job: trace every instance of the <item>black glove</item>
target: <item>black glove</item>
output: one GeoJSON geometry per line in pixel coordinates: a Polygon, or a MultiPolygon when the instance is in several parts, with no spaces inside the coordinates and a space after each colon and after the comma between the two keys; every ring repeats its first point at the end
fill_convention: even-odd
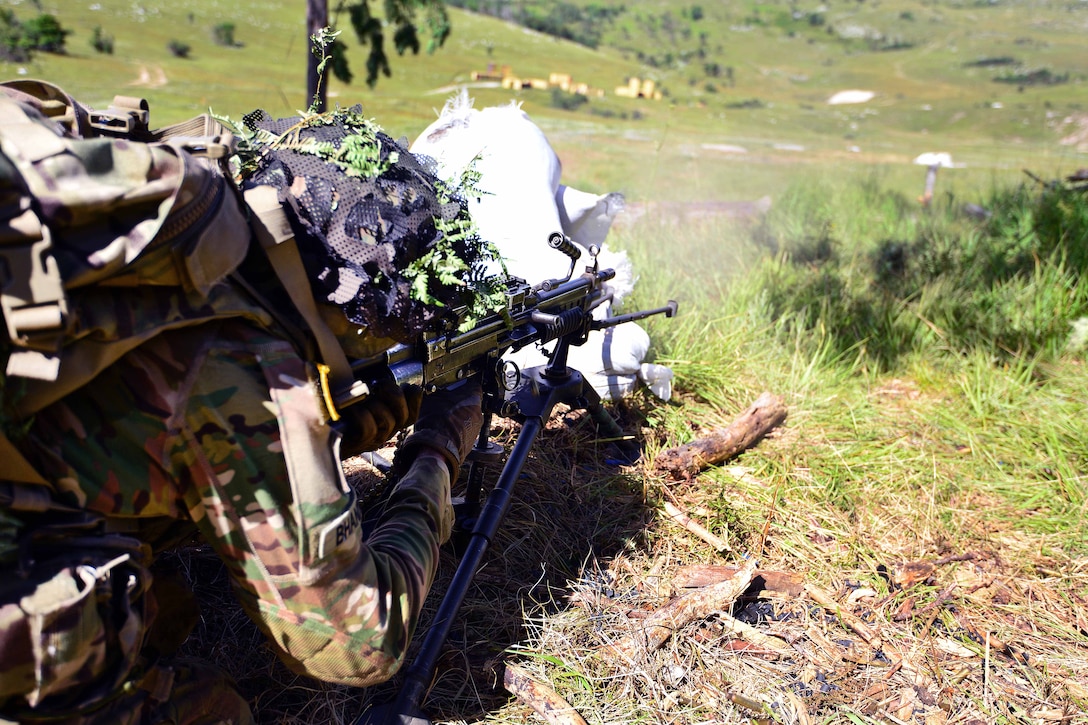
{"type": "Polygon", "coordinates": [[[342,417],[339,426],[342,434],[341,457],[349,457],[367,451],[377,450],[392,438],[394,434],[405,428],[416,420],[419,414],[423,391],[416,385],[398,386],[393,380],[383,380],[372,385],[370,393],[365,400],[340,410],[342,417]]]}
{"type": "Polygon", "coordinates": [[[449,467],[451,482],[457,479],[461,465],[478,439],[483,422],[482,405],[482,390],[479,382],[473,378],[452,389],[441,390],[424,397],[418,418],[411,433],[397,451],[393,466],[393,475],[398,477],[406,472],[421,447],[426,447],[441,454],[449,467]]]}

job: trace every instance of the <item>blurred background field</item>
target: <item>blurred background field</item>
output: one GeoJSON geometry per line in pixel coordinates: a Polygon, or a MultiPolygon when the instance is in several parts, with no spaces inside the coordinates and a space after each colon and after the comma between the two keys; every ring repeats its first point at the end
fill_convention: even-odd
{"type": "MultiPolygon", "coordinates": [[[[542,125],[563,159],[567,183],[594,191],[624,191],[632,199],[698,200],[757,197],[778,191],[811,168],[843,176],[862,166],[884,167],[888,184],[919,194],[922,174],[908,162],[925,151],[947,151],[963,166],[941,180],[944,189],[979,189],[1027,168],[1048,176],[1077,165],[1088,147],[1088,82],[1083,43],[1088,17],[1084,2],[913,2],[760,3],[628,2],[603,15],[599,3],[463,2],[457,3],[536,18],[538,25],[598,44],[592,48],[484,15],[450,8],[453,34],[437,53],[397,57],[389,47],[393,75],[367,89],[364,70],[366,51],[354,38],[345,14],[339,20],[355,76],[351,86],[332,79],[330,103],[360,104],[395,136],[420,134],[457,84],[473,84],[472,73],[509,67],[520,78],[544,78],[561,72],[606,93],[570,110],[557,109],[552,91],[473,87],[478,107],[516,100],[542,125]],[[665,95],[660,101],[617,97],[613,91],[633,77],[652,80],[665,95]],[[829,105],[833,94],[859,89],[875,95],[865,104],[829,105]]],[[[2,75],[50,78],[90,105],[104,105],[117,93],[146,95],[157,123],[166,124],[209,109],[235,117],[258,107],[283,116],[305,107],[304,70],[307,47],[301,2],[262,0],[231,4],[200,0],[127,2],[19,1],[7,5],[24,22],[42,10],[56,15],[68,31],[66,55],[36,53],[30,62],[0,64],[2,75]],[[91,45],[96,27],[113,40],[113,54],[97,53],[91,45]],[[215,42],[214,30],[230,24],[231,48],[215,42]],[[170,46],[188,45],[187,57],[176,57],[170,46]]]]}

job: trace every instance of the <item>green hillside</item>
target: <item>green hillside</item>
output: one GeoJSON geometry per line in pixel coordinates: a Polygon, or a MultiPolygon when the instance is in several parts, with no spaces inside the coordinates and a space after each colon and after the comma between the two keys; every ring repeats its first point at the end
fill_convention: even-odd
{"type": "MultiPolygon", "coordinates": [[[[609,245],[628,251],[640,278],[624,312],[678,301],[678,316],[646,318],[651,360],[675,371],[673,396],[667,404],[642,393],[608,407],[644,447],[633,467],[614,459],[588,418],[574,409],[548,423],[453,629],[424,708],[434,723],[540,723],[533,710],[593,723],[646,725],[1088,723],[1088,286],[1088,186],[1058,176],[1088,166],[1088,0],[835,0],[821,4],[774,2],[456,0],[501,17],[452,8],[453,35],[437,54],[393,58],[393,75],[369,90],[362,81],[365,51],[345,32],[358,82],[331,84],[330,101],[363,107],[394,135],[419,135],[458,86],[468,83],[478,106],[519,101],[545,131],[564,162],[564,182],[593,191],[622,190],[634,204],[609,232],[609,245]],[[781,398],[789,417],[749,450],[679,481],[654,466],[669,447],[727,437],[765,390],[781,398]],[[608,93],[565,111],[547,90],[512,91],[472,82],[472,73],[508,65],[521,78],[566,73],[608,93]],[[725,567],[758,561],[766,590],[741,602],[703,599],[725,567]],[[941,170],[931,205],[917,203],[926,171],[911,160],[926,150],[952,153],[957,168],[941,170]],[[504,663],[515,664],[566,703],[513,695],[504,688],[504,663]],[[768,196],[773,204],[751,225],[711,212],[726,206],[644,203],[750,201],[768,196]],[[655,81],[661,100],[616,97],[613,90],[633,77],[655,81]],[[653,629],[670,631],[661,646],[615,649],[653,629]],[[873,93],[863,104],[829,104],[842,90],[873,93]],[[518,26],[516,19],[583,41],[563,40],[518,26]]],[[[303,108],[306,48],[302,0],[256,0],[231,5],[208,0],[19,0],[4,7],[24,21],[45,9],[71,30],[67,53],[0,65],[0,76],[50,79],[92,106],[106,106],[115,93],[147,96],[157,126],[211,109],[236,118],[257,107],[282,116],[303,108]],[[96,27],[115,40],[113,55],[96,53],[90,45],[96,27]],[[235,46],[216,45],[212,31],[233,22],[235,46]]],[[[181,653],[230,671],[261,724],[353,723],[366,706],[390,700],[401,681],[366,689],[311,681],[280,665],[232,594],[225,567],[210,549],[172,552],[166,563],[191,583],[203,607],[181,653]]],[[[361,464],[349,479],[369,501],[381,487],[361,464]]],[[[445,547],[434,594],[446,590],[455,556],[445,547]]],[[[509,446],[516,427],[494,422],[494,440],[509,446]]],[[[432,596],[418,630],[426,629],[439,602],[432,596]]]]}
{"type": "MultiPolygon", "coordinates": [[[[359,102],[395,135],[416,136],[457,84],[471,83],[471,72],[509,65],[519,77],[543,77],[559,71],[607,92],[571,112],[552,107],[550,91],[473,87],[477,106],[519,100],[547,131],[564,160],[567,182],[597,190],[621,189],[634,198],[711,199],[752,197],[774,192],[801,168],[880,164],[891,182],[917,194],[921,174],[908,161],[923,151],[947,150],[964,168],[948,175],[947,183],[983,187],[1026,166],[1045,173],[1084,165],[1088,148],[1088,59],[1083,50],[1088,2],[974,2],[856,1],[806,5],[781,2],[680,3],[635,1],[615,5],[608,16],[589,25],[599,43],[595,49],[535,32],[489,16],[451,8],[454,34],[437,54],[394,58],[392,75],[370,90],[362,80],[365,51],[345,32],[357,78],[350,87],[332,80],[330,99],[343,104],[359,102]],[[666,95],[661,101],[616,97],[613,90],[632,76],[654,80],[666,95]],[[864,90],[875,94],[866,104],[828,105],[829,98],[843,90],[864,90]]],[[[299,2],[259,0],[225,9],[207,0],[121,4],[45,0],[40,4],[71,30],[65,55],[37,54],[29,64],[0,63],[5,78],[22,73],[55,81],[89,104],[105,105],[114,93],[141,94],[151,100],[156,122],[165,124],[208,108],[234,116],[259,107],[283,115],[307,105],[303,88],[306,45],[299,2]],[[97,54],[89,44],[96,25],[116,40],[113,55],[97,54]],[[211,30],[221,23],[234,23],[236,47],[215,45],[211,30]],[[189,58],[176,58],[167,47],[174,41],[190,46],[189,58]]],[[[567,3],[525,3],[539,17],[586,18],[567,3]]],[[[37,14],[30,2],[15,4],[16,17],[25,20],[37,14]]],[[[587,25],[569,20],[574,35],[587,25]]]]}

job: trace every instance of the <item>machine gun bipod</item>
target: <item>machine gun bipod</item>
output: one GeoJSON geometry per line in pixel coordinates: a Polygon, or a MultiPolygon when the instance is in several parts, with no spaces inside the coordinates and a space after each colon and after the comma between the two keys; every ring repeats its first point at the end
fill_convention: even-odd
{"type": "MultiPolygon", "coordinates": [[[[430,725],[431,721],[421,708],[430,687],[439,656],[476,571],[510,507],[515,483],[519,479],[532,447],[556,405],[562,403],[588,412],[607,438],[622,442],[625,433],[602,404],[600,396],[581,374],[567,365],[567,354],[571,344],[583,338],[584,330],[573,330],[559,338],[548,364],[520,371],[517,384],[499,396],[496,383],[485,384],[485,401],[502,401],[496,406],[485,402],[482,432],[469,458],[471,463],[465,502],[460,505],[461,515],[473,520],[472,530],[454,575],[414,659],[404,671],[404,678],[395,700],[370,708],[353,725],[430,725]],[[490,423],[494,412],[520,422],[522,427],[496,483],[481,507],[478,503],[483,463],[495,460],[498,446],[489,440],[490,423]]],[[[677,303],[670,301],[666,307],[590,323],[597,329],[656,314],[673,317],[677,303]]]]}

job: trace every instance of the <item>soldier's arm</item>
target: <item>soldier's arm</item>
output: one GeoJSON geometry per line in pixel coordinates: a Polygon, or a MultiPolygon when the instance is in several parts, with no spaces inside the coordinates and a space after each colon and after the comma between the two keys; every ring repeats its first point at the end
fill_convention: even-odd
{"type": "Polygon", "coordinates": [[[182,491],[192,517],[206,538],[227,563],[243,607],[276,645],[282,658],[293,670],[327,681],[362,686],[385,680],[399,667],[436,569],[439,544],[447,539],[452,522],[447,464],[437,455],[422,449],[394,490],[368,539],[364,542],[354,498],[344,480],[320,404],[308,380],[306,367],[287,343],[240,325],[207,352],[189,391],[184,428],[172,456],[174,468],[186,471],[191,484],[182,491]]]}

